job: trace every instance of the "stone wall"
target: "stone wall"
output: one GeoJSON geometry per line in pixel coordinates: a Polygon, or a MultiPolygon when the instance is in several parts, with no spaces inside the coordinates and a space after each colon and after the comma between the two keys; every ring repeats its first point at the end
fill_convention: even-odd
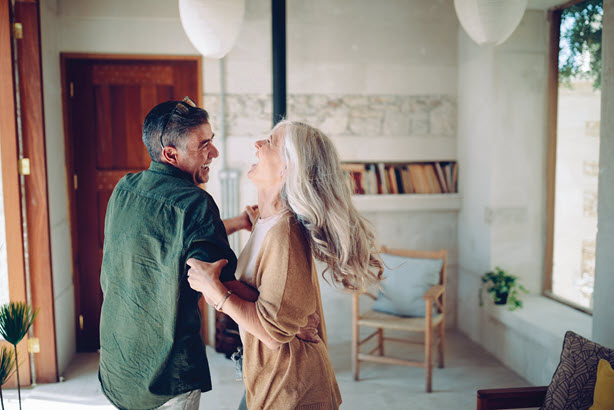
{"type": "MultiPolygon", "coordinates": [[[[289,94],[287,101],[288,118],[301,120],[321,128],[331,136],[433,136],[456,137],[456,97],[444,95],[352,95],[330,94],[289,94]]],[[[270,131],[272,111],[271,94],[226,94],[226,131],[228,136],[258,136],[265,135],[270,131]]],[[[211,116],[212,123],[219,128],[220,94],[205,94],[204,106],[211,116]]]]}

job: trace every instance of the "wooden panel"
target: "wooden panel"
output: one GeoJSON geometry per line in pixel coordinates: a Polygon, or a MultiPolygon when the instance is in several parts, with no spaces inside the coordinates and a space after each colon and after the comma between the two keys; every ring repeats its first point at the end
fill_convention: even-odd
{"type": "Polygon", "coordinates": [[[110,93],[110,89],[107,84],[94,86],[94,95],[96,107],[96,126],[97,148],[97,167],[101,169],[113,168],[113,149],[112,132],[110,124],[111,100],[110,93]]]}
{"type": "MultiPolygon", "coordinates": [[[[104,227],[105,218],[107,205],[112,193],[113,188],[106,190],[98,190],[97,194],[98,222],[98,227],[104,227]]],[[[99,245],[99,249],[103,250],[104,238],[104,229],[99,229],[98,232],[99,245]]],[[[101,256],[100,256],[102,261],[102,254],[101,256]]]]}
{"type": "Polygon", "coordinates": [[[33,326],[33,334],[40,340],[40,353],[35,356],[36,383],[44,383],[57,382],[57,366],[54,302],[50,239],[50,230],[48,204],[47,173],[42,96],[42,81],[40,48],[38,3],[16,3],[16,20],[23,24],[23,38],[17,42],[22,126],[24,156],[31,159],[31,174],[25,177],[26,205],[27,218],[31,298],[30,303],[40,309],[38,316],[33,326]]]}
{"type": "Polygon", "coordinates": [[[110,118],[112,133],[112,143],[113,147],[116,147],[113,154],[113,163],[112,168],[117,169],[127,162],[128,154],[125,149],[127,136],[125,124],[127,119],[126,114],[126,87],[114,85],[110,87],[111,91],[111,114],[110,118]]]}
{"type": "MultiPolygon", "coordinates": [[[[9,276],[9,296],[11,300],[22,301],[26,299],[22,235],[20,195],[17,159],[18,159],[17,136],[15,114],[11,44],[9,2],[3,0],[0,4],[0,149],[2,176],[2,183],[6,237],[7,265],[9,276]]],[[[20,373],[21,382],[27,385],[30,381],[30,367],[25,340],[19,346],[19,355],[23,362],[20,373]]],[[[16,387],[15,375],[4,387],[16,387]]]]}
{"type": "MultiPolygon", "coordinates": [[[[77,259],[79,280],[76,291],[79,295],[77,308],[77,333],[78,351],[93,351],[98,348],[99,330],[98,320],[100,307],[102,301],[99,295],[99,249],[98,212],[96,186],[92,181],[96,181],[96,135],[93,85],[91,79],[91,66],[77,61],[72,68],[72,80],[74,84],[74,96],[71,100],[72,123],[71,127],[74,140],[74,162],[79,181],[78,188],[76,192],[76,219],[77,237],[72,243],[79,243],[79,251],[77,259]],[[83,330],[79,325],[79,315],[83,315],[83,330]]],[[[115,129],[111,125],[113,134],[115,129]]]]}
{"type": "Polygon", "coordinates": [[[117,167],[121,169],[130,168],[140,168],[140,170],[147,169],[149,164],[149,159],[143,157],[142,126],[144,119],[141,115],[141,93],[140,86],[125,86],[125,104],[124,108],[125,112],[125,116],[128,120],[124,123],[126,137],[123,145],[126,156],[125,161],[117,167]]]}
{"type": "Polygon", "coordinates": [[[152,84],[169,85],[174,85],[174,81],[178,81],[172,67],[167,65],[147,64],[131,65],[113,64],[101,64],[93,66],[93,84],[100,84],[129,85],[141,84],[146,85],[152,84]]]}
{"type": "MultiPolygon", "coordinates": [[[[143,85],[140,89],[141,94],[140,103],[140,109],[139,118],[143,118],[143,123],[145,119],[150,110],[156,106],[160,101],[165,101],[158,98],[157,91],[158,87],[155,85],[143,85]]],[[[141,144],[141,157],[144,158],[144,162],[148,163],[151,161],[148,153],[147,149],[144,144],[141,144]]]]}

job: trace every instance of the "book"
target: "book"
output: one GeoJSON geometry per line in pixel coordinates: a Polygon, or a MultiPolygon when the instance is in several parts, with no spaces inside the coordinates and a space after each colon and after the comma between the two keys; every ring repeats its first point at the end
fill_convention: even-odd
{"type": "Polygon", "coordinates": [[[452,189],[449,191],[454,193],[458,192],[458,164],[456,161],[453,166],[452,177],[452,189]]]}
{"type": "Polygon", "coordinates": [[[422,164],[410,164],[409,167],[412,186],[413,186],[416,193],[420,194],[429,193],[430,189],[429,185],[427,181],[423,166],[422,164]]]}
{"type": "Polygon", "coordinates": [[[385,167],[383,163],[378,163],[377,166],[379,172],[380,180],[381,194],[386,194],[390,193],[389,184],[388,180],[389,180],[385,167]]]}
{"type": "Polygon", "coordinates": [[[399,193],[398,186],[396,179],[396,175],[395,173],[394,166],[388,166],[386,169],[388,177],[390,189],[390,193],[393,194],[397,194],[399,193]]]}
{"type": "Polygon", "coordinates": [[[365,169],[365,164],[359,163],[343,163],[342,162],[341,167],[344,171],[351,172],[363,172],[365,169]]]}
{"type": "Polygon", "coordinates": [[[352,176],[355,182],[355,187],[354,194],[364,195],[363,180],[363,176],[362,172],[352,172],[352,176]]]}
{"type": "Polygon", "coordinates": [[[435,167],[432,163],[424,164],[424,169],[426,177],[429,187],[429,193],[441,193],[442,189],[435,171],[435,167]]]}
{"type": "Polygon", "coordinates": [[[446,163],[446,164],[444,167],[443,166],[446,183],[448,186],[453,187],[453,183],[452,170],[452,163],[446,163]]]}
{"type": "Polygon", "coordinates": [[[396,167],[393,167],[397,184],[399,194],[403,194],[408,193],[405,189],[404,182],[402,178],[402,168],[398,166],[394,166],[396,167]]]}
{"type": "Polygon", "coordinates": [[[444,193],[451,192],[450,188],[446,183],[444,173],[440,163],[439,162],[435,162],[434,164],[437,175],[438,180],[444,193]]]}
{"type": "Polygon", "coordinates": [[[410,172],[408,166],[404,166],[402,170],[402,176],[404,188],[405,193],[414,193],[415,191],[412,185],[410,176],[410,172]]]}

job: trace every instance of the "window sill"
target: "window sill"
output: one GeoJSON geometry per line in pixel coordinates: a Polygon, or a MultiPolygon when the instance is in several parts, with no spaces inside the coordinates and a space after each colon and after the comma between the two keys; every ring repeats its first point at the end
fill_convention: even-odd
{"type": "Polygon", "coordinates": [[[486,306],[490,317],[507,327],[521,334],[525,337],[546,348],[550,351],[560,352],[565,332],[570,330],[590,340],[592,336],[592,316],[543,296],[527,296],[522,299],[524,307],[511,312],[507,306],[498,306],[491,303],[486,306]]]}

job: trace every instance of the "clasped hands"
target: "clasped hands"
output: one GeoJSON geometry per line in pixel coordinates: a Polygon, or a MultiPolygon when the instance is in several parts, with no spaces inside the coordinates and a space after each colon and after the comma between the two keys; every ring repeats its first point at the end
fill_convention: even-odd
{"type": "MultiPolygon", "coordinates": [[[[186,263],[190,267],[187,274],[188,281],[192,289],[202,293],[207,304],[215,307],[227,294],[228,290],[219,279],[222,269],[229,263],[225,258],[212,263],[204,262],[191,257],[186,263]]],[[[322,341],[318,334],[318,326],[320,322],[320,316],[315,312],[308,316],[306,325],[300,329],[296,336],[300,339],[309,342],[317,343],[322,341]]]]}

